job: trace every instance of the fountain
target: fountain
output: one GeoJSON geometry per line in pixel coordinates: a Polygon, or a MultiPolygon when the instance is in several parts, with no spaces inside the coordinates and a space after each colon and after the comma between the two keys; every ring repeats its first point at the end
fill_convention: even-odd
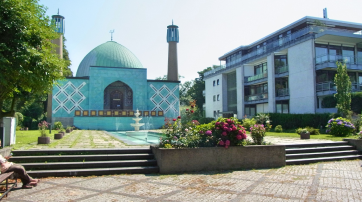
{"type": "Polygon", "coordinates": [[[143,123],[139,123],[139,121],[143,118],[139,118],[139,116],[140,114],[138,109],[137,108],[135,115],[137,117],[132,119],[136,122],[134,123],[129,124],[136,129],[135,130],[135,131],[139,131],[139,127],[143,126],[145,124],[143,123]]]}

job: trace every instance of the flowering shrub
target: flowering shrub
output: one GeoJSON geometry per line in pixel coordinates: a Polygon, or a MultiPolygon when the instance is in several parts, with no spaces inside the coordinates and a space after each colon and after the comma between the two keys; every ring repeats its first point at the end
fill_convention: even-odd
{"type": "Polygon", "coordinates": [[[250,127],[256,124],[256,120],[254,118],[250,119],[249,118],[245,118],[244,120],[243,118],[243,124],[242,124],[244,128],[246,128],[248,131],[250,128],[250,127]]]}
{"type": "Polygon", "coordinates": [[[265,130],[264,125],[260,124],[255,124],[255,125],[250,127],[250,130],[251,136],[255,144],[256,143],[257,145],[261,145],[263,144],[263,140],[265,136],[266,131],[265,130]]]}
{"type": "Polygon", "coordinates": [[[39,132],[40,130],[41,137],[47,137],[46,130],[48,129],[49,123],[45,122],[47,121],[43,121],[39,123],[38,126],[39,132]]]}
{"type": "Polygon", "coordinates": [[[340,136],[344,137],[349,135],[350,134],[355,130],[355,126],[347,119],[341,118],[343,117],[338,117],[337,119],[333,119],[333,118],[329,120],[327,126],[326,124],[327,129],[326,132],[331,134],[332,135],[336,136],[340,136]]]}

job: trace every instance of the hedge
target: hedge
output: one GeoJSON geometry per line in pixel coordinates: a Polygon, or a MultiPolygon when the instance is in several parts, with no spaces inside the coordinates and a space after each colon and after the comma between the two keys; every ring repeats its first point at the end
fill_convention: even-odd
{"type": "MultiPolygon", "coordinates": [[[[281,125],[283,129],[294,129],[307,127],[307,126],[319,129],[321,126],[324,128],[331,117],[331,114],[327,113],[321,114],[289,114],[273,113],[269,113],[271,122],[271,126],[272,124],[274,126],[281,125]]],[[[339,116],[336,113],[335,116],[339,116]]]]}
{"type": "MultiPolygon", "coordinates": [[[[354,113],[361,114],[362,110],[362,92],[355,92],[351,94],[351,109],[354,113]]],[[[337,102],[336,98],[332,95],[329,95],[324,98],[323,97],[322,103],[322,107],[325,108],[332,108],[336,107],[337,103],[337,102]]]]}

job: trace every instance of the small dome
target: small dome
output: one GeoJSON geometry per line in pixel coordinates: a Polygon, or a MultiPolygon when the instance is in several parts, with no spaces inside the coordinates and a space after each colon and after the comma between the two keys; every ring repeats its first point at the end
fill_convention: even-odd
{"type": "Polygon", "coordinates": [[[111,67],[137,68],[143,68],[142,64],[134,54],[129,50],[125,47],[118,43],[113,41],[109,41],[98,46],[88,53],[84,58],[80,64],[77,71],[76,77],[80,77],[89,76],[89,70],[90,66],[111,67]]]}

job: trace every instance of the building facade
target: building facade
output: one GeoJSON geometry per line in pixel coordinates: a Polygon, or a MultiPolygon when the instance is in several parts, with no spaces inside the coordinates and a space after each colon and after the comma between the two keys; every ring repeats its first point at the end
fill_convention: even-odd
{"type": "Polygon", "coordinates": [[[247,46],[241,46],[225,54],[218,59],[225,64],[204,74],[205,84],[205,105],[207,117],[217,117],[223,114],[236,116],[240,119],[246,116],[253,116],[258,113],[315,113],[336,112],[336,108],[323,108],[322,101],[325,96],[336,93],[336,87],[333,80],[337,67],[336,62],[346,62],[352,85],[352,91],[362,91],[362,24],[307,16],[247,46]]]}

